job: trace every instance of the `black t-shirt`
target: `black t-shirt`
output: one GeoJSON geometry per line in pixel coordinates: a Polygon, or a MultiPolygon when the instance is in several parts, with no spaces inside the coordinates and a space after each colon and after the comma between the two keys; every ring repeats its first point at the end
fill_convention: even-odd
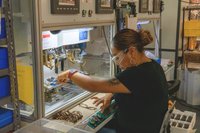
{"type": "Polygon", "coordinates": [[[114,97],[119,107],[119,109],[116,115],[119,127],[119,129],[124,131],[127,133],[159,133],[160,128],[166,111],[168,106],[168,94],[167,83],[164,72],[162,68],[159,64],[152,60],[153,61],[142,64],[138,66],[127,69],[117,75],[116,74],[116,78],[125,86],[131,91],[131,94],[115,94],[114,97]]]}

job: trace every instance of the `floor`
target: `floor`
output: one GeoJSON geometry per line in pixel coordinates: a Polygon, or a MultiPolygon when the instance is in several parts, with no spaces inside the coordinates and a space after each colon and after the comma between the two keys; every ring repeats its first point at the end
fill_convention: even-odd
{"type": "Polygon", "coordinates": [[[195,106],[191,107],[186,104],[185,102],[181,101],[177,101],[175,105],[176,109],[178,109],[182,111],[189,111],[196,112],[196,123],[194,129],[197,129],[196,133],[200,133],[200,106],[195,106]]]}

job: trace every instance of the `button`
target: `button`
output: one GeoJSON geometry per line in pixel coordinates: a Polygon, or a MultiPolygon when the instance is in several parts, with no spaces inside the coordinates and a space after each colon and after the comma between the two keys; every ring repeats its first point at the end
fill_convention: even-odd
{"type": "Polygon", "coordinates": [[[82,17],[85,17],[87,13],[87,11],[86,10],[82,10],[82,17]]]}
{"type": "Polygon", "coordinates": [[[88,17],[92,17],[93,12],[94,11],[90,10],[88,12],[88,17]]]}

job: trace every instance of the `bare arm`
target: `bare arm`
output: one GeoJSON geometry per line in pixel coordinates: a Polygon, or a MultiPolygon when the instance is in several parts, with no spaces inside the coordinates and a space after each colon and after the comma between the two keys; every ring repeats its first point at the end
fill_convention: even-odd
{"type": "Polygon", "coordinates": [[[84,89],[88,90],[89,91],[94,92],[111,93],[130,93],[130,92],[122,83],[121,84],[119,80],[115,78],[111,79],[95,79],[88,76],[84,75],[80,73],[75,73],[71,78],[72,81],[76,84],[84,89]]]}

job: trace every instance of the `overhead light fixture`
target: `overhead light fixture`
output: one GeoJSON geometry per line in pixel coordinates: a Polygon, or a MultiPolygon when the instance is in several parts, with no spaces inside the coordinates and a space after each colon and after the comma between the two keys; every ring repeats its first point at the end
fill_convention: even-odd
{"type": "Polygon", "coordinates": [[[137,25],[141,25],[148,24],[152,21],[149,20],[141,20],[143,21],[139,21],[138,20],[137,25]]]}

